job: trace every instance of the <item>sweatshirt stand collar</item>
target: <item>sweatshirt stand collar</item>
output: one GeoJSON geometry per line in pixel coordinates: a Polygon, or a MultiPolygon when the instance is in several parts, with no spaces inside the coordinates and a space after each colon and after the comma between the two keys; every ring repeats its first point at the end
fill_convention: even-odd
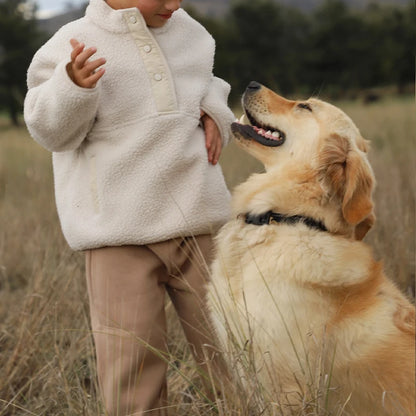
{"type": "Polygon", "coordinates": [[[86,17],[93,21],[98,26],[110,32],[117,33],[128,33],[130,30],[126,22],[127,21],[134,22],[136,26],[139,30],[149,30],[156,34],[159,34],[167,30],[171,23],[171,21],[167,22],[163,27],[154,29],[148,28],[144,19],[140,12],[136,7],[116,10],[110,7],[105,0],[91,0],[86,10],[86,17]]]}
{"type": "Polygon", "coordinates": [[[86,17],[93,21],[98,26],[110,32],[119,33],[126,33],[130,31],[126,23],[125,19],[129,19],[134,22],[143,29],[147,28],[146,22],[140,12],[137,8],[132,8],[115,10],[109,6],[105,0],[91,0],[86,10],[86,17]]]}

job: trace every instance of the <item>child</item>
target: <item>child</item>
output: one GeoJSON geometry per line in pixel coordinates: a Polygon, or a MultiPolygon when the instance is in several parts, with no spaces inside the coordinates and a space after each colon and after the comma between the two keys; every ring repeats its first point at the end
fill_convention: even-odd
{"type": "Polygon", "coordinates": [[[86,266],[92,325],[97,353],[97,370],[107,412],[111,415],[166,415],[166,363],[162,356],[166,350],[164,296],[167,291],[178,314],[196,360],[202,365],[211,358],[209,351],[203,349],[213,341],[205,322],[203,304],[206,263],[210,261],[211,234],[227,220],[229,196],[218,161],[222,145],[227,142],[233,115],[227,105],[229,85],[212,75],[215,43],[204,28],[179,8],[181,0],[90,0],[85,16],[61,28],[35,55],[28,71],[28,91],[25,101],[25,119],[31,135],[42,145],[53,153],[56,201],[63,232],[72,249],[86,251],[86,266]]]}

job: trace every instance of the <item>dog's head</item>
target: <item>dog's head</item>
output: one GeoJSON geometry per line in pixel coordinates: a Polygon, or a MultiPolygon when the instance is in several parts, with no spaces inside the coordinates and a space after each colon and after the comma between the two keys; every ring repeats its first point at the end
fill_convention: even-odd
{"type": "Polygon", "coordinates": [[[298,214],[311,216],[325,223],[329,231],[362,239],[374,223],[372,193],[375,182],[373,174],[367,158],[368,142],[362,138],[358,129],[347,115],[335,106],[317,99],[297,101],[287,100],[257,82],[251,82],[244,93],[243,100],[244,114],[240,121],[232,124],[232,131],[240,146],[263,163],[267,173],[249,179],[247,187],[239,189],[245,198],[237,194],[237,204],[250,205],[243,208],[253,211],[277,209],[285,214],[298,214]]]}

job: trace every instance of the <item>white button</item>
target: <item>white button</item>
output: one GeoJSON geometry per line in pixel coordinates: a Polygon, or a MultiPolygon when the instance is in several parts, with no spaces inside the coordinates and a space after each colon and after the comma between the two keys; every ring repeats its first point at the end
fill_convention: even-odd
{"type": "Polygon", "coordinates": [[[144,48],[143,48],[146,53],[149,53],[152,49],[153,48],[149,45],[145,45],[144,48]]]}
{"type": "Polygon", "coordinates": [[[154,78],[156,81],[161,81],[162,79],[162,75],[160,74],[156,74],[155,73],[154,78]]]}
{"type": "Polygon", "coordinates": [[[131,23],[135,24],[136,22],[137,24],[137,18],[134,16],[130,16],[130,19],[129,19],[131,23]]]}

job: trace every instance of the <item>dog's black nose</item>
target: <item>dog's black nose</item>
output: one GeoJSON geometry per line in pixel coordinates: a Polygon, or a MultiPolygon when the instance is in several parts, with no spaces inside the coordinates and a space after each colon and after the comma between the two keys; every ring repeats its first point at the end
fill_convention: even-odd
{"type": "Polygon", "coordinates": [[[256,92],[262,88],[262,85],[259,83],[255,81],[251,81],[247,87],[246,90],[246,92],[256,92]]]}

